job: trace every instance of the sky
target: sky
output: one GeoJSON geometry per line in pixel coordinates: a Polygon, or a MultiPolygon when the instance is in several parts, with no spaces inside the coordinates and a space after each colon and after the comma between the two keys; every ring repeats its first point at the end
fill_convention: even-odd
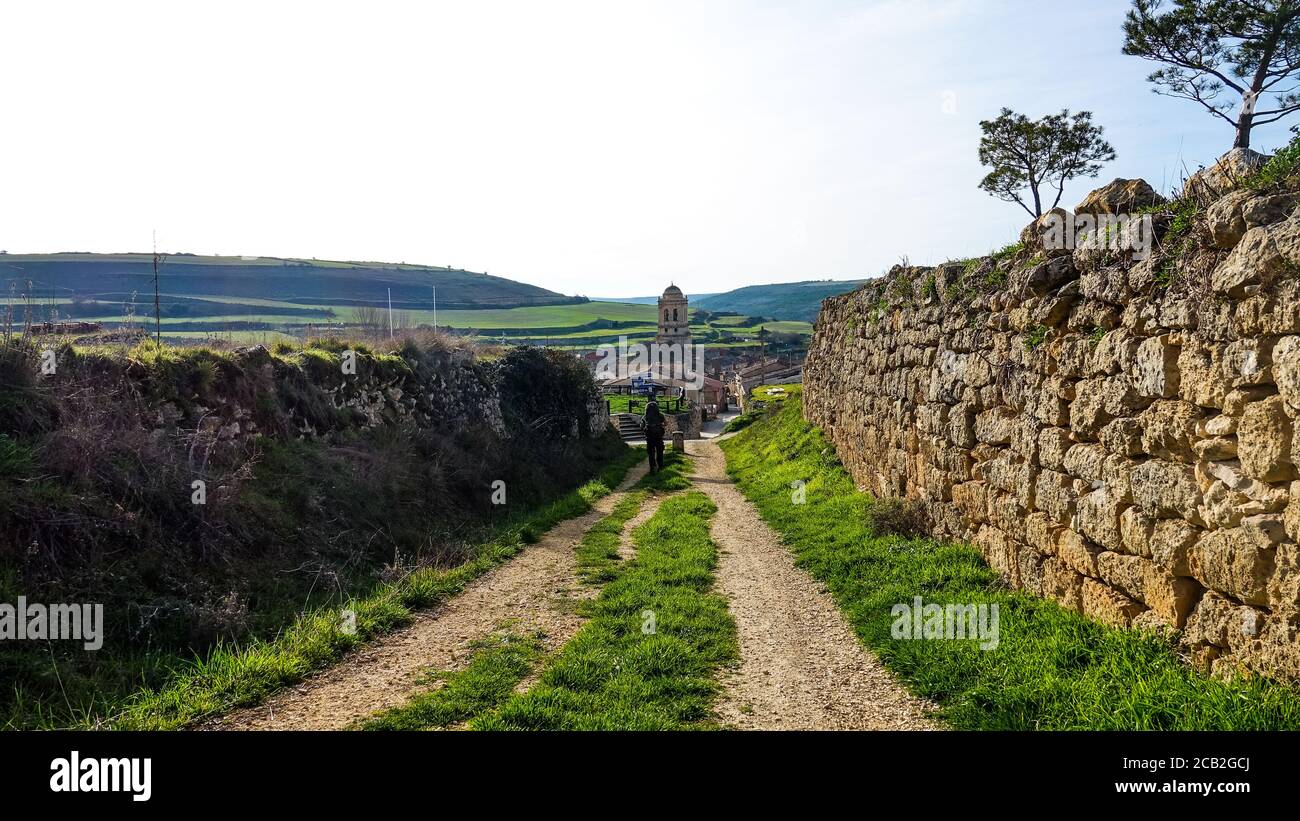
{"type": "MultiPolygon", "coordinates": [[[[1142,177],[1163,192],[1232,146],[1232,130],[1192,103],[1153,95],[1145,78],[1155,66],[1120,52],[1126,0],[1074,3],[1009,0],[608,0],[365,2],[50,2],[0,5],[0,248],[12,253],[148,251],[154,231],[161,251],[422,263],[485,271],[573,295],[628,296],[655,294],[671,281],[693,294],[763,283],[876,276],[903,259],[926,265],[983,253],[1014,240],[1028,219],[1023,210],[979,192],[978,124],[1006,106],[1035,117],[1066,108],[1091,110],[1119,155],[1096,179],[1075,180],[1065,191],[1066,207],[1114,177],[1142,177]]],[[[1255,130],[1254,148],[1272,150],[1289,138],[1287,121],[1255,130]]]]}

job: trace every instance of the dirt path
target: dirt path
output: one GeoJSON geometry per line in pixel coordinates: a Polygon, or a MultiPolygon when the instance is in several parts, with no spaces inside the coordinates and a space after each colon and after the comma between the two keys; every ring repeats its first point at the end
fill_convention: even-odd
{"type": "Polygon", "coordinates": [[[696,464],[695,484],[719,507],[711,531],[719,547],[718,590],[727,600],[738,627],[741,664],[723,677],[724,692],[717,711],[724,722],[740,729],[871,729],[894,730],[937,729],[927,717],[928,704],[905,691],[857,639],[829,593],[794,563],[791,554],[725,473],[725,458],[715,440],[692,440],[687,446],[696,464]]]}
{"type": "MultiPolygon", "coordinates": [[[[381,710],[403,704],[430,668],[454,672],[469,662],[470,644],[509,622],[515,631],[542,631],[547,652],[572,638],[583,621],[574,613],[576,601],[596,594],[597,588],[583,585],[576,579],[575,545],[592,525],[611,511],[629,486],[646,473],[644,462],[630,472],[617,492],[600,499],[589,513],[561,523],[515,557],[470,583],[463,592],[438,606],[417,614],[412,625],[358,649],[334,666],[275,695],[259,706],[238,710],[212,723],[212,730],[338,729],[381,710]]],[[[640,515],[632,522],[645,521],[640,515]]]]}

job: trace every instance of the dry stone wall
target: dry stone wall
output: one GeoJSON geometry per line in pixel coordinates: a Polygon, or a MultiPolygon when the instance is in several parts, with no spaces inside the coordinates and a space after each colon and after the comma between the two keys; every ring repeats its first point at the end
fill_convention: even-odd
{"type": "MultiPolygon", "coordinates": [[[[1191,229],[1174,241],[1165,218],[1156,220],[1166,251],[1137,262],[1130,253],[1042,249],[1042,223],[1026,228],[1024,247],[1010,255],[930,268],[896,267],[887,277],[823,303],[805,370],[805,416],[826,432],[857,484],[876,495],[919,500],[938,535],[971,541],[1008,583],[1115,626],[1177,629],[1192,662],[1220,673],[1250,670],[1289,679],[1300,679],[1300,432],[1300,234],[1300,215],[1287,217],[1295,198],[1282,201],[1244,191],[1217,191],[1191,229]],[[1185,249],[1171,262],[1170,248],[1185,249]]],[[[1104,209],[1120,195],[1159,202],[1142,181],[1117,180],[1080,206],[1104,209]]]]}

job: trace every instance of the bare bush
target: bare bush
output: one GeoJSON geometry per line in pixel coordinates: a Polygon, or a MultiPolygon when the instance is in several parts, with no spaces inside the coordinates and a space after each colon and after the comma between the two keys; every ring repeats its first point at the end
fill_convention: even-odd
{"type": "Polygon", "coordinates": [[[899,536],[905,538],[912,538],[925,535],[927,531],[927,518],[923,507],[919,502],[895,498],[875,500],[867,510],[866,516],[869,529],[877,536],[899,536]]]}

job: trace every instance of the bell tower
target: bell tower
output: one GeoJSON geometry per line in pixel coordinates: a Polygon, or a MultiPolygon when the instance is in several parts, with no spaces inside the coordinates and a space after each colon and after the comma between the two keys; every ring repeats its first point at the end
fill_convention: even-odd
{"type": "Polygon", "coordinates": [[[689,328],[688,299],[678,287],[670,284],[658,301],[658,331],[655,341],[661,344],[684,344],[690,342],[691,336],[689,328]]]}

